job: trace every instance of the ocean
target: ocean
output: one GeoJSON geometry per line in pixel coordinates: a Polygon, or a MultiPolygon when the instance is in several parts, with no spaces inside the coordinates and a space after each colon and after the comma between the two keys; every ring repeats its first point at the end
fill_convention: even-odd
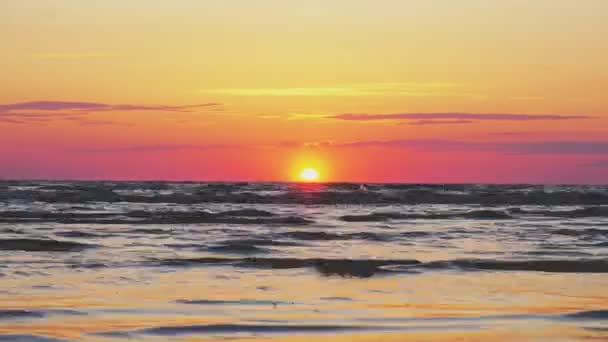
{"type": "Polygon", "coordinates": [[[226,341],[308,341],[312,339],[331,341],[608,341],[608,186],[437,184],[352,184],[137,182],[2,181],[0,191],[0,341],[226,341]]]}

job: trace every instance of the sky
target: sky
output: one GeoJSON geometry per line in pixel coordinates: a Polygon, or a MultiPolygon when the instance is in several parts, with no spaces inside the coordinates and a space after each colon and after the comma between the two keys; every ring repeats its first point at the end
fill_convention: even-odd
{"type": "Polygon", "coordinates": [[[608,183],[608,0],[512,0],[508,1],[448,0],[111,0],[97,1],[65,0],[2,0],[0,8],[0,179],[87,179],[253,181],[294,181],[302,168],[317,168],[323,181],[435,183],[608,183]]]}

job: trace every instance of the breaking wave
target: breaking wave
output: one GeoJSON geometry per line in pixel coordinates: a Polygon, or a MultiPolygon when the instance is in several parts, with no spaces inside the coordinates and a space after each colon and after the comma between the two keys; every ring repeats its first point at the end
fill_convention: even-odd
{"type": "Polygon", "coordinates": [[[177,267],[215,265],[226,265],[237,267],[268,269],[282,269],[313,268],[323,275],[330,276],[335,275],[345,277],[355,277],[366,278],[377,274],[408,273],[427,270],[496,271],[523,271],[557,273],[608,273],[608,259],[553,260],[526,260],[522,261],[463,259],[441,261],[423,262],[407,259],[400,260],[364,259],[283,258],[237,258],[204,257],[200,258],[167,259],[151,262],[156,265],[177,267]]]}
{"type": "MultiPolygon", "coordinates": [[[[415,204],[426,203],[449,204],[516,205],[608,205],[608,186],[552,186],[522,185],[398,184],[367,184],[367,191],[359,191],[359,184],[339,183],[318,184],[313,186],[284,183],[206,183],[116,182],[59,182],[3,181],[0,186],[7,190],[0,192],[0,201],[17,200],[56,203],[91,203],[95,202],[170,203],[183,204],[206,203],[305,204],[415,204]]],[[[598,212],[579,212],[574,214],[607,216],[605,208],[598,212]]],[[[251,213],[244,215],[268,217],[263,213],[251,213]]]]}

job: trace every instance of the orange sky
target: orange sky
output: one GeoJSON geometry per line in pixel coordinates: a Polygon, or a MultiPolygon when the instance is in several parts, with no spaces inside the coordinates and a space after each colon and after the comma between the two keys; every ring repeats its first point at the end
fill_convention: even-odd
{"type": "Polygon", "coordinates": [[[361,0],[257,1],[217,0],[151,0],[82,2],[75,0],[27,1],[7,0],[0,2],[0,178],[76,178],[238,180],[292,180],[302,167],[315,166],[325,181],[474,182],[559,182],[608,183],[608,72],[608,2],[603,0],[423,1],[361,0]]]}

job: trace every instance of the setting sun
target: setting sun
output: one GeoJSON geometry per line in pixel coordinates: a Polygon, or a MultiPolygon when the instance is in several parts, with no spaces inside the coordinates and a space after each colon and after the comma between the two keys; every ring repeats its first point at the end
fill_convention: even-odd
{"type": "Polygon", "coordinates": [[[317,181],[319,178],[319,173],[316,169],[312,168],[306,168],[301,171],[300,176],[301,180],[310,182],[313,181],[317,181]]]}

